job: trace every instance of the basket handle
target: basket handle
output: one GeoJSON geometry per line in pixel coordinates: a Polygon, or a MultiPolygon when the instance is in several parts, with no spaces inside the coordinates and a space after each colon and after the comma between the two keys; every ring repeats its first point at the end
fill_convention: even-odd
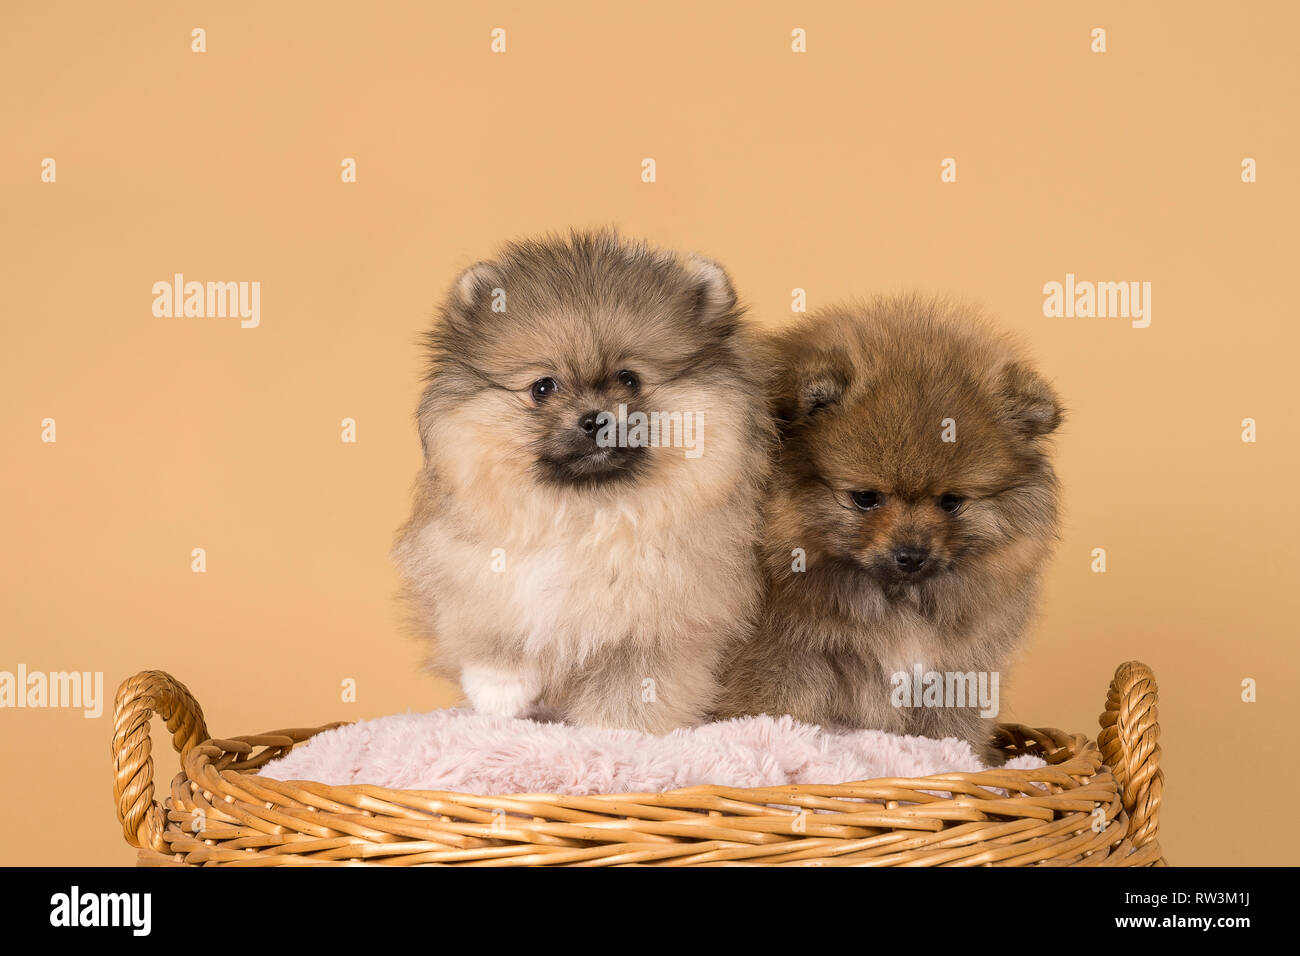
{"type": "Polygon", "coordinates": [[[150,721],[155,713],[164,719],[173,736],[173,745],[182,758],[195,746],[209,737],[200,706],[185,686],[164,671],[142,671],[123,682],[118,689],[115,702],[114,731],[111,749],[114,772],[114,796],[118,819],[127,842],[138,848],[149,847],[159,852],[167,852],[163,836],[165,817],[163,810],[153,799],[153,762],[151,756],[150,721]]]}
{"type": "Polygon", "coordinates": [[[1098,740],[1104,763],[1110,767],[1120,786],[1123,806],[1130,817],[1134,844],[1139,847],[1153,841],[1157,835],[1164,776],[1161,767],[1160,729],[1158,721],[1158,689],[1152,670],[1139,661],[1130,661],[1118,667],[1108,689],[1105,711],[1099,717],[1101,728],[1098,740]]]}

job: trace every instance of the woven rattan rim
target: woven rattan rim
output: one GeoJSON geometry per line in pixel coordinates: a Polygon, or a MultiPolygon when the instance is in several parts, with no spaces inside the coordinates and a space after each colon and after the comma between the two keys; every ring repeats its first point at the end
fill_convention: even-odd
{"type": "Polygon", "coordinates": [[[377,863],[396,865],[740,865],[1164,865],[1157,835],[1162,788],[1156,682],[1148,666],[1131,661],[1118,668],[1110,684],[1097,744],[1080,734],[1009,724],[999,725],[996,741],[1008,756],[1037,752],[1048,762],[1045,768],[748,789],[698,786],[660,793],[572,796],[552,794],[482,795],[270,780],[255,771],[302,741],[342,723],[226,739],[209,737],[200,706],[184,685],[162,671],[145,671],[123,682],[117,694],[112,748],[116,810],[127,842],[139,848],[142,865],[327,865],[377,863]],[[155,714],[163,718],[183,761],[164,806],[155,802],[149,723],[155,714]]]}

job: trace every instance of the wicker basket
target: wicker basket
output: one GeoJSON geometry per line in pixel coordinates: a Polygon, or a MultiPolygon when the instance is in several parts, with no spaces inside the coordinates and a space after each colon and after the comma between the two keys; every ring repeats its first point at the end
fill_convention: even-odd
{"type": "Polygon", "coordinates": [[[1000,724],[996,742],[1009,756],[1037,752],[1048,762],[1043,769],[948,773],[929,777],[742,789],[702,785],[662,793],[583,796],[528,794],[494,796],[278,781],[257,775],[257,769],[315,734],[341,724],[225,739],[210,738],[198,703],[181,683],[161,671],[145,671],[123,682],[116,696],[113,747],[116,808],[126,841],[139,848],[139,865],[619,865],[981,865],[1136,866],[1165,865],[1156,834],[1162,790],[1156,684],[1149,667],[1134,661],[1120,666],[1110,684],[1098,742],[1052,729],[1000,724]],[[183,764],[162,807],[154,799],[149,720],[155,713],[165,720],[183,764]]]}

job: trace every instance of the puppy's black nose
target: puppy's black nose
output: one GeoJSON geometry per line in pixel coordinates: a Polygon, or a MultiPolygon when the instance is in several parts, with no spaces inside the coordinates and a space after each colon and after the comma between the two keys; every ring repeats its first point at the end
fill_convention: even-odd
{"type": "Polygon", "coordinates": [[[919,572],[929,559],[929,549],[917,546],[906,546],[893,550],[893,557],[898,569],[904,573],[909,574],[919,572]]]}
{"type": "Polygon", "coordinates": [[[597,430],[603,424],[602,419],[603,412],[597,410],[586,412],[579,417],[579,427],[587,434],[594,437],[597,430]]]}

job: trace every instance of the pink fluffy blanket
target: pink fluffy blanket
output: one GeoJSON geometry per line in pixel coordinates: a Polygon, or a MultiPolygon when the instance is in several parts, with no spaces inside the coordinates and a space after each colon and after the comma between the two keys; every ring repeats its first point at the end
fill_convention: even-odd
{"type": "MultiPolygon", "coordinates": [[[[877,731],[832,732],[785,717],[746,717],[676,731],[661,737],[631,731],[585,728],[484,715],[465,708],[409,713],[365,721],[321,733],[260,770],[263,775],[280,780],[308,780],[331,785],[369,784],[396,789],[454,791],[481,794],[553,793],[570,794],[654,792],[701,784],[747,788],[799,783],[838,783],[884,777],[915,777],[953,771],[977,771],[985,766],[964,741],[892,735],[877,731]]],[[[1025,755],[1008,761],[1009,770],[1044,767],[1042,758],[1025,755]]]]}

